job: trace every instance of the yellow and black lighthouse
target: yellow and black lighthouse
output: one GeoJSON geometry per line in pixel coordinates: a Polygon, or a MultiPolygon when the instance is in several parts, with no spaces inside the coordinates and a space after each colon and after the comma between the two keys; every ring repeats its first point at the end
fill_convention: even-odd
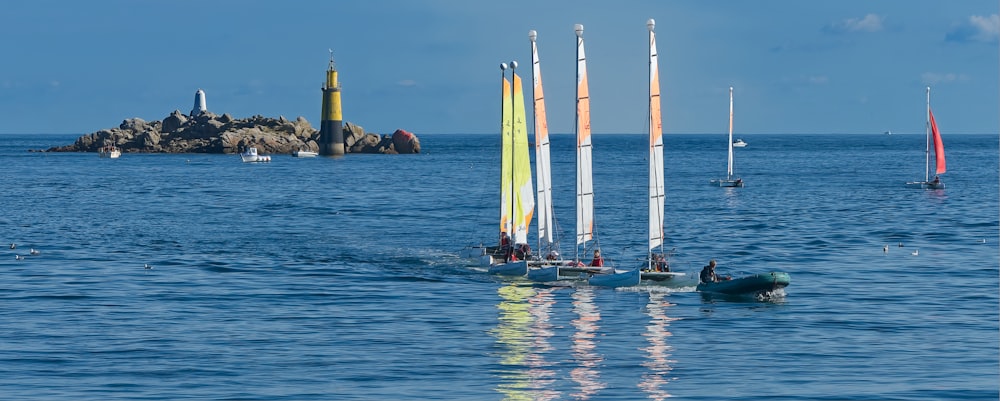
{"type": "Polygon", "coordinates": [[[326,156],[339,156],[345,154],[345,149],[342,119],[341,96],[341,88],[337,78],[337,73],[331,50],[329,65],[326,76],[326,82],[322,89],[323,94],[321,123],[319,145],[320,154],[326,156]]]}

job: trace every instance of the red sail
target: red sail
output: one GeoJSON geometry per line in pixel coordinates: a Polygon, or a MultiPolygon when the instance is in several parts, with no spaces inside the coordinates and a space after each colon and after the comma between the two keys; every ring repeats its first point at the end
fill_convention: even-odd
{"type": "Polygon", "coordinates": [[[944,150],[944,146],[933,115],[929,108],[930,123],[933,137],[936,160],[936,174],[942,174],[946,172],[946,164],[944,150]]]}

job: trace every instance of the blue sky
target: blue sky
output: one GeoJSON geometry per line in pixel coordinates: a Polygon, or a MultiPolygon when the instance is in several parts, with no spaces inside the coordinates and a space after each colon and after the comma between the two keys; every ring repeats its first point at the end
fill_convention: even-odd
{"type": "Polygon", "coordinates": [[[774,133],[923,133],[925,116],[925,86],[932,86],[932,109],[943,133],[997,133],[1000,122],[1000,70],[998,1],[973,0],[839,1],[764,0],[756,1],[605,1],[575,0],[494,2],[451,0],[405,1],[165,1],[99,0],[83,2],[40,0],[0,4],[0,36],[0,133],[86,133],[117,126],[124,118],[162,119],[175,109],[190,112],[196,89],[206,90],[209,110],[244,118],[252,115],[302,117],[319,127],[322,85],[329,49],[333,49],[343,88],[343,118],[380,134],[402,128],[417,133],[496,133],[499,126],[499,62],[516,60],[522,63],[521,76],[530,81],[528,30],[536,29],[551,132],[571,133],[574,119],[574,23],[584,24],[592,104],[592,126],[595,133],[639,133],[645,131],[646,19],[656,19],[665,134],[726,132],[728,121],[728,86],[735,86],[735,134],[774,133]]]}

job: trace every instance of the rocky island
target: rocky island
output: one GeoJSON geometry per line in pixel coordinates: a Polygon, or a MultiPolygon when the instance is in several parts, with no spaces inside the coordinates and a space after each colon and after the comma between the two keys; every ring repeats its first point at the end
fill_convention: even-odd
{"type": "MultiPolygon", "coordinates": [[[[125,119],[117,128],[105,129],[81,136],[71,145],[48,148],[45,152],[96,152],[104,146],[116,145],[123,153],[213,153],[232,154],[239,153],[250,147],[256,147],[261,154],[288,154],[300,150],[318,151],[320,134],[303,116],[291,121],[282,116],[269,118],[258,115],[247,118],[237,119],[227,113],[220,116],[204,110],[195,115],[187,116],[176,110],[161,121],[148,122],[140,118],[125,119]]],[[[346,121],[343,126],[344,148],[347,153],[411,154],[421,152],[418,138],[412,133],[399,129],[392,134],[365,133],[361,126],[346,121]]]]}

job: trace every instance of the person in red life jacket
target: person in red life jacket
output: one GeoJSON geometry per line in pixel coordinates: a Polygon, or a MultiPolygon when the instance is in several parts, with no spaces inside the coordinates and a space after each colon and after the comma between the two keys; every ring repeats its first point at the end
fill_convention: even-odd
{"type": "Polygon", "coordinates": [[[601,256],[600,250],[599,249],[595,249],[593,253],[593,258],[589,266],[594,267],[603,267],[603,259],[601,256]]]}

